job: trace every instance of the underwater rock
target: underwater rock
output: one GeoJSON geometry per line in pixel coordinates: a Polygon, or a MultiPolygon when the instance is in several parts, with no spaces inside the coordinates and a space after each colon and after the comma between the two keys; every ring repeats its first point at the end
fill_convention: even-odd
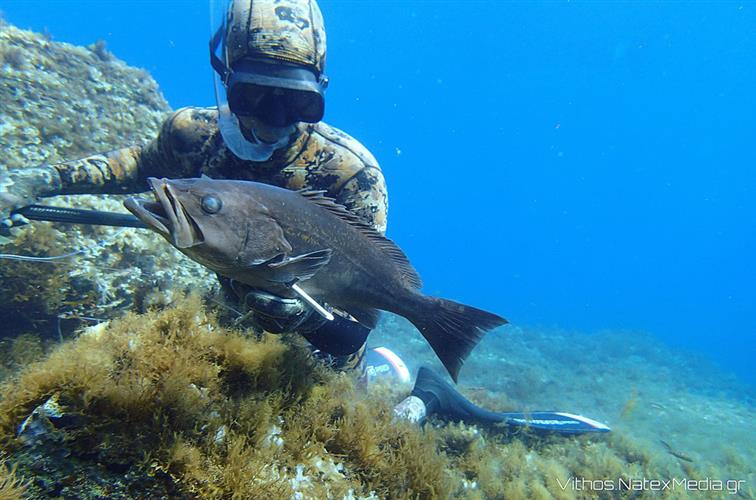
{"type": "Polygon", "coordinates": [[[46,36],[7,25],[0,26],[0,99],[3,103],[0,113],[0,141],[3,145],[2,167],[16,168],[57,162],[147,141],[156,133],[164,117],[170,110],[156,83],[146,71],[131,67],[114,57],[102,58],[98,51],[49,40],[46,36]]]}
{"type": "MultiPolygon", "coordinates": [[[[23,168],[75,159],[127,146],[144,144],[156,136],[163,119],[171,110],[151,76],[144,70],[130,67],[107,50],[101,41],[84,48],[53,41],[45,36],[2,23],[0,28],[0,142],[3,148],[0,168],[23,168]]],[[[203,268],[185,259],[154,235],[146,231],[35,222],[18,230],[16,238],[0,247],[1,253],[42,257],[61,255],[81,250],[76,256],[51,262],[0,261],[0,316],[7,319],[1,336],[14,337],[25,332],[36,332],[51,337],[65,336],[80,326],[113,317],[130,308],[142,309],[171,303],[175,292],[188,289],[209,290],[215,283],[214,277],[203,268]]],[[[44,204],[123,212],[121,195],[78,195],[45,199],[44,204]]]]}
{"type": "Polygon", "coordinates": [[[57,421],[64,417],[64,413],[58,401],[59,394],[55,394],[42,405],[38,406],[22,423],[18,429],[17,436],[25,446],[36,446],[49,439],[60,441],[60,439],[55,439],[56,430],[56,426],[52,421],[57,421]]]}
{"type": "Polygon", "coordinates": [[[76,441],[78,436],[86,435],[86,425],[97,425],[96,419],[74,410],[75,402],[68,401],[63,405],[61,393],[56,393],[43,404],[36,407],[18,428],[17,436],[20,447],[12,453],[14,463],[30,481],[27,487],[28,493],[38,496],[61,496],[67,498],[133,498],[134,494],[160,498],[170,497],[170,493],[160,481],[135,467],[128,461],[115,459],[92,451],[82,452],[82,445],[76,441]]]}

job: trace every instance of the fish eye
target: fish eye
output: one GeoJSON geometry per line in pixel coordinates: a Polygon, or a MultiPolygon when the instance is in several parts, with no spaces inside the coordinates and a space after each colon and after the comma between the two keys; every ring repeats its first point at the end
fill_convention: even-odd
{"type": "Polygon", "coordinates": [[[211,195],[205,195],[201,200],[201,207],[203,211],[209,214],[214,214],[220,211],[222,207],[222,202],[218,197],[211,195]]]}

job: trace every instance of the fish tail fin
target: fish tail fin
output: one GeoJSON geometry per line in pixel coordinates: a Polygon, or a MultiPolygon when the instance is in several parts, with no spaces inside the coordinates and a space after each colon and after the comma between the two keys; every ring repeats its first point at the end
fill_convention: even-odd
{"type": "Polygon", "coordinates": [[[506,319],[492,313],[452,301],[434,297],[423,297],[424,307],[417,308],[412,316],[408,318],[418,328],[456,383],[459,371],[465,360],[487,331],[507,323],[506,319]]]}

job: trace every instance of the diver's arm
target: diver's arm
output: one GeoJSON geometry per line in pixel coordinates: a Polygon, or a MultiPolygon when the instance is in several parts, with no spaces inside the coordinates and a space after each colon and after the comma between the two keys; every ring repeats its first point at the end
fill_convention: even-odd
{"type": "Polygon", "coordinates": [[[359,216],[383,235],[386,230],[388,203],[388,195],[385,180],[381,171],[377,166],[365,166],[342,186],[336,197],[336,201],[344,206],[351,212],[359,216]]]}
{"type": "Polygon", "coordinates": [[[42,198],[65,194],[108,193],[116,193],[133,192],[139,190],[139,160],[143,148],[133,147],[118,150],[105,154],[99,154],[76,160],[49,165],[5,170],[0,172],[0,228],[5,234],[10,227],[28,222],[17,214],[13,215],[14,211],[37,202],[42,198]]]}
{"type": "Polygon", "coordinates": [[[203,163],[204,142],[212,135],[214,114],[212,110],[192,108],[183,108],[174,113],[166,119],[157,137],[145,146],[133,146],[76,160],[63,162],[40,168],[51,168],[57,176],[41,196],[51,196],[61,194],[111,193],[115,194],[141,191],[147,189],[146,178],[150,176],[176,178],[196,176],[203,163]]]}
{"type": "Polygon", "coordinates": [[[382,234],[385,233],[388,207],[388,200],[386,184],[378,162],[371,152],[355,138],[328,124],[321,122],[312,127],[310,140],[307,141],[306,158],[300,153],[300,160],[306,165],[317,164],[317,170],[308,173],[307,182],[311,183],[308,187],[325,190],[340,204],[372,226],[382,234]]]}
{"type": "Polygon", "coordinates": [[[174,162],[166,145],[172,128],[170,124],[174,121],[175,113],[165,121],[158,136],[145,146],[134,146],[118,149],[110,152],[92,155],[79,159],[57,163],[49,166],[56,174],[56,184],[44,196],[50,196],[62,194],[110,194],[136,192],[148,189],[145,182],[148,175],[159,175],[160,166],[167,166],[174,162]]]}
{"type": "Polygon", "coordinates": [[[0,234],[6,235],[11,227],[22,225],[29,222],[15,211],[38,202],[42,198],[66,194],[95,194],[135,192],[148,189],[140,172],[140,166],[148,156],[158,163],[157,155],[145,153],[152,150],[156,141],[143,148],[138,146],[116,150],[109,153],[93,155],[80,159],[48,165],[44,165],[0,171],[0,234]]]}
{"type": "Polygon", "coordinates": [[[42,196],[51,196],[65,194],[123,193],[137,191],[141,186],[139,175],[139,159],[144,148],[137,146],[119,149],[108,153],[92,155],[84,158],[52,164],[48,167],[39,167],[51,169],[55,177],[54,183],[50,187],[42,196]]]}

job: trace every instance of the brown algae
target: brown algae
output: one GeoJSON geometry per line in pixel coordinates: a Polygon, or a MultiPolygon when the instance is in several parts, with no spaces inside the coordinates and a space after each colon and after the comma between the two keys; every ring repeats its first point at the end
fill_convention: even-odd
{"type": "MultiPolygon", "coordinates": [[[[28,464],[27,455],[57,455],[64,448],[67,460],[88,464],[88,475],[47,478],[47,485],[73,480],[68,490],[87,497],[104,490],[92,487],[93,470],[113,470],[133,480],[129,492],[219,498],[290,497],[299,493],[307,497],[453,498],[578,498],[584,493],[567,487],[571,478],[622,478],[627,481],[645,477],[704,476],[712,472],[695,469],[695,464],[673,465],[664,456],[626,438],[621,433],[595,438],[542,437],[525,433],[514,437],[464,424],[435,423],[422,428],[392,420],[392,406],[400,395],[382,389],[369,394],[356,388],[350,376],[334,373],[319,364],[296,338],[252,337],[220,326],[198,297],[187,297],[169,309],[130,315],[84,332],[76,339],[62,344],[44,360],[29,365],[0,389],[0,431],[4,450],[26,480],[42,473],[28,464]],[[48,432],[57,437],[35,445],[23,434],[17,435],[19,427],[40,406],[54,406],[62,417],[48,432]],[[139,476],[152,481],[142,491],[139,476]]],[[[639,492],[616,492],[616,497],[631,497],[639,492]]],[[[45,494],[32,484],[31,493],[45,494]]]]}

